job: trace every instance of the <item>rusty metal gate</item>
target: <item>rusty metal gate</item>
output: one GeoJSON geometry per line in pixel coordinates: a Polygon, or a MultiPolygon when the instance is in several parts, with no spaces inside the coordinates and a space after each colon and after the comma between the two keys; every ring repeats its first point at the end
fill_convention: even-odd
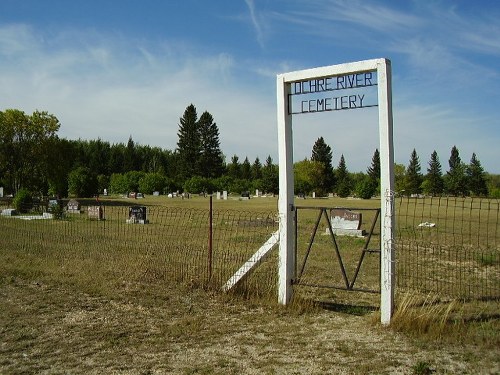
{"type": "Polygon", "coordinates": [[[296,268],[293,284],[311,287],[327,288],[374,293],[380,293],[380,208],[311,207],[307,206],[295,206],[295,244],[296,268]],[[354,239],[344,233],[339,234],[338,228],[333,227],[330,214],[334,210],[345,210],[349,212],[359,214],[359,229],[362,234],[354,239]],[[324,236],[329,236],[329,240],[317,236],[322,217],[327,224],[324,236]],[[359,281],[360,273],[366,263],[367,257],[371,257],[370,264],[365,275],[369,275],[363,281],[359,281]],[[302,238],[307,237],[310,228],[306,224],[315,222],[305,248],[303,248],[302,238]],[[320,249],[313,251],[313,245],[321,241],[320,249]],[[316,260],[312,263],[312,256],[317,255],[316,260]],[[365,213],[364,221],[361,213],[365,213]],[[315,211],[317,214],[313,221],[315,211]]]}

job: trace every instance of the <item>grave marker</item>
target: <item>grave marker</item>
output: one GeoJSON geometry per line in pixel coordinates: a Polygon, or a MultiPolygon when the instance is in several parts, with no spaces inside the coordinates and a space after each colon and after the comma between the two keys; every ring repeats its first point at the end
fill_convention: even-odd
{"type": "MultiPolygon", "coordinates": [[[[360,237],[365,235],[365,231],[361,229],[362,217],[361,213],[354,212],[350,210],[342,208],[335,208],[330,211],[331,223],[333,233],[337,235],[360,236],[360,237]]],[[[329,233],[329,228],[327,228],[325,232],[329,233]]]]}
{"type": "Polygon", "coordinates": [[[73,199],[72,199],[68,202],[67,207],[67,213],[81,214],[80,206],[79,202],[73,199]]]}
{"type": "Polygon", "coordinates": [[[149,223],[148,219],[147,218],[147,208],[144,206],[132,206],[130,207],[129,208],[129,217],[126,222],[130,224],[145,224],[149,223]]]}
{"type": "Polygon", "coordinates": [[[102,206],[89,206],[87,209],[89,219],[102,220],[104,219],[102,206]]]}

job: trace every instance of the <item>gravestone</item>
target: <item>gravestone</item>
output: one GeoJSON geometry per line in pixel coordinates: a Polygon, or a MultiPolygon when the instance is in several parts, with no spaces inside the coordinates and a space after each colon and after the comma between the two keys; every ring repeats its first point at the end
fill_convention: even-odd
{"type": "Polygon", "coordinates": [[[241,199],[244,200],[249,200],[250,198],[250,193],[249,191],[245,191],[241,193],[241,199]]]}
{"type": "Polygon", "coordinates": [[[221,199],[221,194],[218,190],[216,193],[216,199],[219,200],[221,199]]]}
{"type": "Polygon", "coordinates": [[[227,200],[228,199],[228,195],[227,191],[223,191],[222,198],[223,200],[227,200]]]}
{"type": "Polygon", "coordinates": [[[153,194],[153,196],[159,196],[160,194],[160,192],[158,191],[154,191],[153,194]]]}
{"type": "Polygon", "coordinates": [[[51,198],[48,200],[47,207],[47,212],[52,213],[57,207],[61,207],[62,209],[62,200],[55,198],[51,198]]]}
{"type": "Polygon", "coordinates": [[[89,206],[87,209],[88,213],[88,217],[89,219],[102,220],[104,219],[102,206],[89,206]]]}
{"type": "Polygon", "coordinates": [[[149,223],[148,219],[147,218],[147,208],[144,206],[132,206],[130,207],[129,208],[129,216],[126,222],[130,224],[145,224],[149,223]]]}
{"type": "Polygon", "coordinates": [[[0,187],[0,198],[3,198],[4,194],[4,188],[2,187],[0,187]]]}
{"type": "Polygon", "coordinates": [[[103,190],[103,195],[106,196],[108,196],[108,192],[106,188],[103,190]]]}
{"type": "Polygon", "coordinates": [[[81,213],[80,206],[79,202],[74,199],[72,199],[68,202],[67,207],[67,213],[79,214],[81,213]]]}
{"type": "MultiPolygon", "coordinates": [[[[332,229],[334,234],[339,235],[358,236],[360,237],[365,235],[365,231],[361,229],[362,215],[361,213],[354,212],[350,210],[342,208],[335,208],[330,211],[331,223],[332,229]]],[[[328,227],[326,230],[327,234],[329,233],[328,227]]]]}
{"type": "Polygon", "coordinates": [[[17,211],[16,210],[12,208],[7,208],[9,209],[4,209],[1,211],[1,215],[4,216],[13,216],[17,215],[17,211]]]}

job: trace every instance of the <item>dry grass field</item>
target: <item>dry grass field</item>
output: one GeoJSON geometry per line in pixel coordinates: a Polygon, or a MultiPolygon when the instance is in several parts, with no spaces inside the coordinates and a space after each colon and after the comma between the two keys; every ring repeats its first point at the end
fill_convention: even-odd
{"type": "MultiPolygon", "coordinates": [[[[255,245],[274,230],[275,226],[257,226],[244,216],[238,220],[239,229],[226,238],[242,256],[232,258],[215,247],[214,271],[221,277],[206,281],[205,252],[186,252],[184,257],[174,259],[162,246],[162,236],[167,230],[159,212],[147,226],[124,226],[122,211],[107,209],[107,220],[100,224],[81,219],[71,221],[27,222],[0,217],[0,373],[7,374],[382,374],[500,374],[500,312],[498,300],[470,301],[448,298],[401,289],[397,294],[398,307],[391,327],[381,327],[378,322],[378,294],[351,292],[328,288],[321,289],[298,285],[292,306],[282,307],[276,304],[274,268],[275,254],[240,288],[229,294],[220,292],[221,283],[241,261],[253,253],[255,245]],[[175,273],[164,264],[189,268],[175,273]],[[251,292],[256,284],[260,293],[251,292]]],[[[341,283],[328,235],[318,234],[304,273],[305,280],[313,280],[326,272],[336,275],[327,282],[341,283]]],[[[214,201],[215,209],[260,212],[276,210],[276,198],[245,200],[214,201]]],[[[187,200],[150,197],[139,202],[151,207],[164,206],[182,209],[207,209],[208,199],[200,197],[187,200]]],[[[352,276],[363,240],[339,238],[339,247],[346,265],[347,275],[352,276]]],[[[359,285],[377,289],[377,254],[369,254],[359,278],[359,285]]],[[[302,221],[306,234],[298,238],[307,246],[310,225],[314,225],[316,212],[304,212],[302,221]]],[[[345,201],[307,200],[307,205],[347,206],[345,201]]],[[[188,248],[200,246],[195,237],[176,229],[188,248]]],[[[363,201],[367,208],[375,208],[381,201],[363,201]]],[[[300,246],[298,260],[302,259],[304,249],[300,246]]],[[[109,204],[120,205],[122,201],[114,200],[109,204]]],[[[190,218],[193,227],[201,225],[190,218]]]]}

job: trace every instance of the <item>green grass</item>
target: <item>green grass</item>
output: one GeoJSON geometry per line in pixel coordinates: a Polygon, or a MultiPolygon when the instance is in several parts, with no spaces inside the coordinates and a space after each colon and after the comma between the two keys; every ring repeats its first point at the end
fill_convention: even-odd
{"type": "MultiPolygon", "coordinates": [[[[143,200],[109,200],[105,209],[105,221],[90,221],[84,214],[51,221],[29,221],[0,217],[0,229],[10,235],[0,237],[0,292],[3,303],[0,313],[0,372],[13,373],[29,372],[64,373],[106,372],[241,373],[257,368],[266,373],[280,373],[282,367],[294,372],[322,373],[347,366],[351,373],[390,372],[390,365],[402,371],[424,371],[426,359],[440,357],[443,363],[433,360],[432,369],[450,373],[457,369],[445,358],[461,352],[463,367],[473,372],[484,359],[482,353],[488,352],[485,368],[498,369],[499,325],[498,300],[480,301],[420,293],[408,287],[414,281],[416,287],[449,285],[469,293],[480,292],[484,286],[498,290],[499,278],[498,251],[491,245],[485,252],[479,240],[476,246],[433,244],[435,233],[403,231],[398,256],[398,274],[407,277],[405,288],[398,288],[396,313],[390,331],[379,331],[377,313],[380,295],[297,285],[292,305],[284,309],[276,304],[277,250],[243,283],[227,295],[221,294],[220,287],[261,245],[279,225],[274,221],[277,198],[214,201],[214,244],[212,256],[212,278],[208,280],[208,198],[198,197],[188,200],[149,197],[143,200]],[[125,224],[129,204],[148,204],[150,225],[125,224]],[[124,359],[130,352],[138,353],[137,364],[124,359]],[[408,351],[422,359],[408,363],[408,351]],[[373,343],[354,336],[374,335],[373,343]],[[403,339],[410,349],[401,348],[398,341],[403,339]],[[442,352],[443,343],[450,348],[442,352]]],[[[331,238],[325,234],[326,224],[322,220],[307,262],[302,282],[341,287],[343,282],[331,238]]],[[[348,278],[352,278],[365,241],[359,238],[336,237],[348,278]]],[[[378,288],[380,256],[374,253],[366,255],[356,283],[357,287],[378,288]]],[[[318,213],[315,209],[300,209],[298,263],[303,260],[318,213]]],[[[352,201],[337,199],[312,199],[305,202],[309,206],[350,206],[377,208],[381,201],[352,201]]],[[[450,224],[439,224],[439,231],[448,239],[450,224]]],[[[369,248],[380,247],[377,228],[369,248]]],[[[363,227],[369,226],[371,212],[363,213],[363,227]]],[[[407,228],[415,228],[407,217],[402,217],[407,228]]],[[[416,223],[425,217],[418,207],[416,223]]],[[[467,231],[475,225],[460,221],[467,231]]],[[[448,219],[459,216],[454,210],[448,219]]]]}

